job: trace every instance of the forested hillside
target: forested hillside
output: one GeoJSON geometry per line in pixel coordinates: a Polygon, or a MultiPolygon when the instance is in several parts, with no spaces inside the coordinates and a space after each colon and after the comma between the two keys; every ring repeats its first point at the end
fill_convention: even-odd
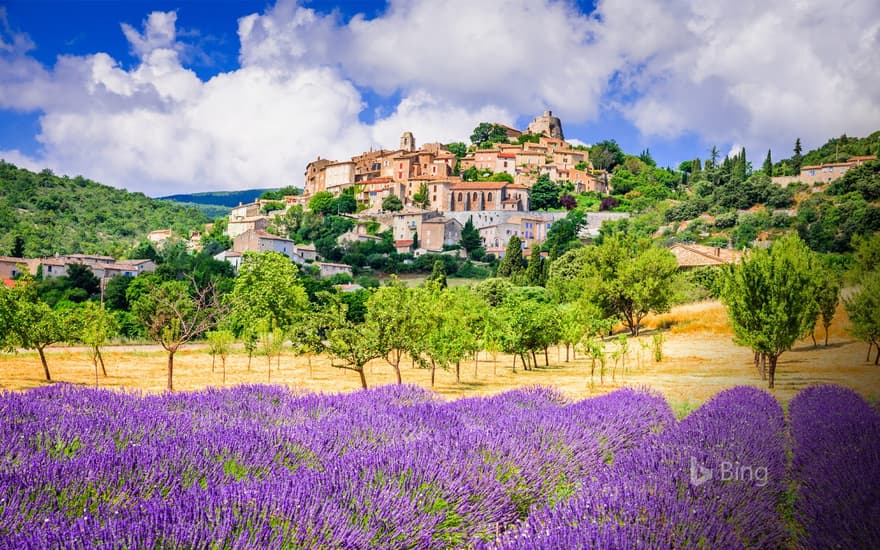
{"type": "Polygon", "coordinates": [[[15,240],[18,236],[24,239],[24,255],[30,257],[69,253],[89,253],[119,256],[142,240],[150,230],[170,227],[180,232],[203,227],[208,218],[196,209],[188,209],[167,201],[152,199],[140,193],[133,193],[100,184],[79,176],[73,178],[56,176],[49,170],[36,173],[0,161],[0,255],[11,254],[15,240]]]}

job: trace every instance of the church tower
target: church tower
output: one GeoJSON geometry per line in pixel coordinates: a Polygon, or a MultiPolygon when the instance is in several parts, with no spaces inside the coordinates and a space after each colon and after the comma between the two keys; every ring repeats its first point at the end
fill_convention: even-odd
{"type": "Polygon", "coordinates": [[[414,152],[416,149],[416,144],[415,139],[412,133],[407,131],[402,134],[400,141],[400,149],[409,152],[414,152]]]}

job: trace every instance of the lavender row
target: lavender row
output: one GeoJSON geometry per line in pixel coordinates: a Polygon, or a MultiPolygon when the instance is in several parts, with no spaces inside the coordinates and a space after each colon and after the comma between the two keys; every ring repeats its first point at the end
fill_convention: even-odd
{"type": "Polygon", "coordinates": [[[583,485],[572,500],[534,512],[520,527],[500,537],[497,543],[484,546],[508,548],[777,548],[786,545],[786,529],[777,508],[784,495],[786,474],[785,453],[785,427],[783,411],[774,398],[765,392],[750,388],[737,388],[722,392],[676,426],[621,454],[610,469],[598,472],[594,479],[583,485]]]}
{"type": "Polygon", "coordinates": [[[0,401],[0,546],[10,548],[85,547],[343,547],[360,548],[453,547],[496,538],[500,532],[528,515],[530,509],[565,499],[639,442],[675,422],[667,404],[656,395],[628,390],[580,403],[570,403],[550,389],[528,389],[492,397],[443,402],[430,393],[413,387],[389,387],[341,396],[297,395],[276,387],[251,387],[148,397],[58,386],[20,394],[3,394],[0,401]]]}
{"type": "Polygon", "coordinates": [[[836,386],[821,386],[806,389],[793,399],[789,408],[793,448],[792,475],[799,489],[795,507],[795,518],[801,527],[798,545],[804,548],[871,548],[880,544],[880,414],[852,390],[836,386]]]}

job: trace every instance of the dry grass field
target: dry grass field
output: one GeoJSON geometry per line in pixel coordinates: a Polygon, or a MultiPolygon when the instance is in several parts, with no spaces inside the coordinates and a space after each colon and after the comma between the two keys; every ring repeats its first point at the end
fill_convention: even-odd
{"type": "MultiPolygon", "coordinates": [[[[567,395],[578,399],[605,393],[623,386],[646,386],[663,393],[680,414],[686,412],[719,391],[738,384],[765,387],[753,365],[751,351],[733,344],[723,307],[715,301],[677,307],[670,313],[647,319],[647,329],[640,338],[647,343],[658,326],[664,331],[663,360],[657,363],[639,343],[630,339],[626,370],[620,362],[612,375],[613,361],[609,359],[604,384],[600,383],[598,374],[590,381],[590,361],[581,355],[566,363],[564,350],[550,349],[548,365],[526,373],[518,364],[516,373],[511,372],[512,357],[502,354],[493,357],[481,352],[478,362],[468,361],[461,364],[461,382],[456,384],[454,372],[438,371],[435,391],[450,398],[498,393],[513,388],[536,384],[556,386],[567,395]]],[[[816,383],[836,383],[851,387],[875,403],[880,399],[880,368],[866,361],[867,346],[847,334],[845,313],[841,307],[830,332],[829,347],[823,347],[821,327],[817,336],[820,346],[815,349],[809,339],[796,344],[793,350],[782,355],[778,367],[775,394],[784,404],[799,390],[816,383]]],[[[265,357],[255,356],[249,371],[247,357],[240,349],[226,360],[226,385],[273,383],[307,391],[338,392],[359,389],[357,373],[333,368],[328,357],[295,357],[289,353],[282,355],[280,367],[273,362],[270,371],[265,357]]],[[[110,347],[104,353],[108,376],[98,376],[99,387],[148,392],[164,392],[166,355],[156,346],[110,347]]],[[[202,346],[190,346],[176,354],[174,381],[176,391],[224,386],[220,360],[211,371],[211,357],[202,346]]],[[[95,386],[95,371],[85,350],[72,348],[54,348],[46,353],[54,381],[95,386]]],[[[21,390],[46,384],[36,352],[0,356],[0,389],[21,390]]],[[[378,360],[367,366],[366,377],[371,386],[394,383],[393,372],[384,361],[378,360]]],[[[430,371],[404,365],[403,381],[430,388],[430,371]]],[[[612,351],[616,344],[608,342],[607,350],[612,351]]]]}

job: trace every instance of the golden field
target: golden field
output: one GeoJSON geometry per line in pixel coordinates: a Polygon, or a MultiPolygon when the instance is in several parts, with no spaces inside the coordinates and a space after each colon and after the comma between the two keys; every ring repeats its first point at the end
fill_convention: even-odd
{"type": "MultiPolygon", "coordinates": [[[[612,376],[613,361],[609,357],[604,385],[597,374],[591,381],[589,360],[582,355],[566,363],[564,349],[550,348],[548,366],[524,372],[519,363],[514,374],[511,355],[480,353],[478,363],[472,360],[461,363],[461,382],[456,384],[454,372],[438,371],[435,391],[448,398],[492,394],[527,385],[553,385],[574,399],[598,395],[623,386],[646,386],[662,393],[680,412],[686,412],[722,389],[737,385],[765,386],[753,365],[751,350],[733,344],[723,306],[716,301],[682,305],[663,315],[649,317],[641,339],[647,343],[658,326],[663,328],[663,361],[655,363],[649,350],[630,338],[625,372],[621,361],[612,376]]],[[[796,392],[812,384],[833,383],[851,387],[873,402],[880,400],[880,368],[866,361],[867,345],[847,334],[845,312],[840,308],[830,331],[829,347],[822,346],[824,334],[820,326],[816,334],[820,346],[815,348],[808,338],[780,357],[774,394],[785,404],[796,392]]],[[[357,373],[334,368],[327,356],[296,357],[291,353],[283,353],[279,367],[273,358],[271,371],[264,356],[255,356],[249,371],[247,355],[240,349],[227,358],[225,385],[273,383],[307,391],[342,392],[360,388],[357,373]]],[[[112,346],[103,350],[108,376],[98,375],[97,386],[130,391],[164,392],[166,380],[166,353],[156,346],[112,346]]],[[[202,345],[184,347],[175,357],[174,385],[176,390],[193,390],[224,385],[220,358],[211,372],[211,357],[202,345]]],[[[84,348],[48,348],[47,358],[53,381],[95,386],[95,370],[84,348]]],[[[34,352],[0,355],[0,389],[21,390],[45,385],[38,356],[34,352]]],[[[393,370],[381,359],[366,366],[366,378],[370,386],[394,383],[393,370]]],[[[430,370],[413,368],[405,361],[402,371],[404,382],[430,387],[430,370]]],[[[609,353],[617,344],[608,342],[609,353]]]]}

